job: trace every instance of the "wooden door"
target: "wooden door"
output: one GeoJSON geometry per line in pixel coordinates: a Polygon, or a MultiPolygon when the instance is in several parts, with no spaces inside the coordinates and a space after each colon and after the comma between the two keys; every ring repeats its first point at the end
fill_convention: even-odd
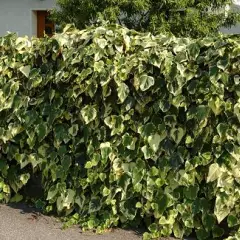
{"type": "Polygon", "coordinates": [[[51,37],[54,33],[54,27],[55,29],[54,23],[53,21],[49,19],[49,12],[47,11],[37,11],[37,37],[42,38],[40,37],[44,37],[44,33],[49,36],[51,37]]]}

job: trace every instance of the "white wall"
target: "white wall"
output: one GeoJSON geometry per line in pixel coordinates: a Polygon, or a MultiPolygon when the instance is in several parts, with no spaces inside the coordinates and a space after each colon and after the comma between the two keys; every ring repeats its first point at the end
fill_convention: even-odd
{"type": "Polygon", "coordinates": [[[237,26],[233,26],[230,28],[221,28],[220,31],[224,34],[240,34],[240,24],[235,25],[237,26]]]}
{"type": "Polygon", "coordinates": [[[53,8],[56,4],[56,0],[0,0],[0,36],[6,35],[7,31],[13,32],[17,32],[19,36],[26,36],[24,35],[31,36],[36,35],[37,28],[36,21],[36,13],[34,13],[34,10],[48,10],[53,8]]]}

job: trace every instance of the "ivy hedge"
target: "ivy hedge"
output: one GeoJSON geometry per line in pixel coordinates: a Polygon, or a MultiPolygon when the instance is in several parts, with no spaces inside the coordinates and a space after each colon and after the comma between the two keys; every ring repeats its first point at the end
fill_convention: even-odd
{"type": "Polygon", "coordinates": [[[116,226],[138,226],[144,223],[149,229],[144,235],[145,239],[174,234],[178,238],[195,233],[198,239],[224,239],[232,240],[240,238],[240,75],[240,38],[236,36],[192,40],[187,38],[179,38],[135,32],[119,26],[107,25],[78,31],[71,26],[66,27],[64,32],[52,38],[34,39],[20,38],[12,34],[0,38],[0,201],[12,202],[33,197],[38,205],[48,212],[54,212],[67,217],[69,224],[78,223],[85,229],[95,229],[99,231],[116,226]],[[32,185],[35,190],[34,198],[28,191],[32,185]]]}

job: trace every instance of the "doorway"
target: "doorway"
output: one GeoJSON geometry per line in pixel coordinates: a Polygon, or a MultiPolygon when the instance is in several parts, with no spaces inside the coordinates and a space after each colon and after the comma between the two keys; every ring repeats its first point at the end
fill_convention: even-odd
{"type": "Polygon", "coordinates": [[[37,37],[40,38],[44,37],[44,33],[50,37],[54,34],[55,26],[54,22],[49,18],[50,15],[48,11],[37,11],[37,37]]]}

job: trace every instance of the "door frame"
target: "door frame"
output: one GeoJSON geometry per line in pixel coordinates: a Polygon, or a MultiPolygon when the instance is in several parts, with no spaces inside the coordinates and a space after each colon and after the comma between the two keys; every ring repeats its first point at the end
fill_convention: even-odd
{"type": "MultiPolygon", "coordinates": [[[[30,37],[35,36],[33,37],[37,37],[37,24],[38,26],[37,19],[37,11],[49,11],[52,9],[40,8],[31,8],[29,11],[30,29],[31,27],[29,34],[30,32],[30,37]],[[36,23],[33,27],[34,21],[35,15],[36,15],[36,23]],[[33,28],[35,29],[33,33],[33,28]],[[33,14],[34,11],[35,14],[33,14]]],[[[55,29],[55,26],[54,27],[55,29]]]]}

